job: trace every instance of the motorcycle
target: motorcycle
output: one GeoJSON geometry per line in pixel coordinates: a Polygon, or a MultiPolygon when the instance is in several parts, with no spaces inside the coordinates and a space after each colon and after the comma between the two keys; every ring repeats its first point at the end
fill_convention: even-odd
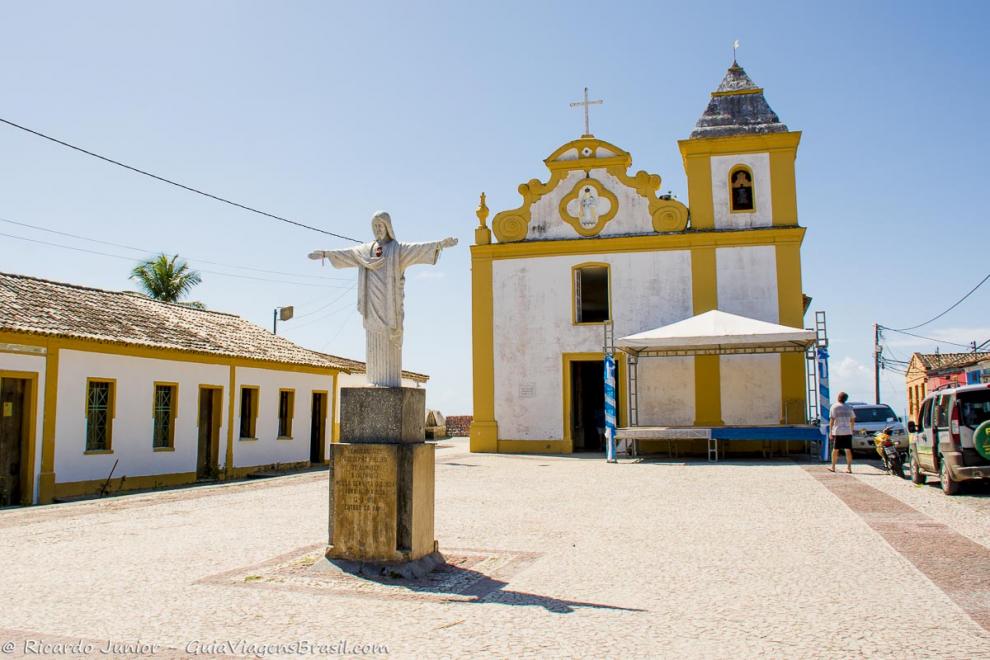
{"type": "Polygon", "coordinates": [[[902,479],[906,478],[904,471],[905,456],[899,451],[895,443],[891,438],[893,428],[889,426],[875,434],[873,439],[876,450],[883,463],[885,471],[902,479]]]}

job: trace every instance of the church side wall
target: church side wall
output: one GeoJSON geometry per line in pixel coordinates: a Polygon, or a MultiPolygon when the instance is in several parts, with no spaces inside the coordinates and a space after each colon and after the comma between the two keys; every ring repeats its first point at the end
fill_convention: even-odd
{"type": "Polygon", "coordinates": [[[775,354],[759,354],[757,355],[728,355],[720,357],[722,418],[726,425],[775,425],[780,423],[782,414],[781,399],[780,356],[775,354]]]}
{"type": "Polygon", "coordinates": [[[666,357],[664,358],[647,358],[640,361],[638,369],[639,385],[639,425],[644,426],[693,426],[696,413],[695,398],[695,361],[693,357],[666,357]]]}
{"type": "MultiPolygon", "coordinates": [[[[198,389],[200,384],[223,386],[226,393],[229,376],[229,366],[147,358],[63,349],[60,353],[56,421],[55,467],[58,483],[105,480],[117,460],[114,477],[195,473],[198,447],[198,389]],[[112,422],[111,453],[85,454],[87,378],[102,378],[115,380],[114,418],[112,422]],[[152,412],[155,381],[178,383],[178,404],[175,430],[174,451],[155,451],[152,446],[153,430],[152,412]]],[[[225,395],[220,435],[222,447],[226,438],[226,399],[225,395]]]]}
{"type": "Polygon", "coordinates": [[[772,246],[763,246],[717,248],[716,253],[716,273],[718,310],[772,323],[779,323],[779,306],[777,280],[776,248],[772,246]]]}
{"type": "MultiPolygon", "coordinates": [[[[495,410],[500,440],[561,440],[564,436],[563,403],[563,353],[602,353],[603,333],[601,324],[579,325],[572,324],[572,266],[589,262],[607,263],[610,267],[612,310],[617,337],[685,319],[692,315],[691,254],[689,250],[577,255],[497,260],[493,264],[493,289],[495,410]]],[[[665,364],[658,360],[643,369],[645,386],[666,392],[659,400],[659,411],[693,398],[693,364],[675,360],[665,364]]]]}
{"type": "MultiPolygon", "coordinates": [[[[716,260],[718,308],[723,311],[772,323],[779,323],[776,251],[775,246],[717,248],[716,260]]],[[[722,421],[731,425],[760,425],[781,423],[782,393],[779,355],[737,355],[720,357],[722,421]]]]}

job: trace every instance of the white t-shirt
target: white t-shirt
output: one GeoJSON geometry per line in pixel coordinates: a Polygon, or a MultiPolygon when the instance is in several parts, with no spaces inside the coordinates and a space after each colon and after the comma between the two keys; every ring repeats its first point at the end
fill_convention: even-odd
{"type": "Polygon", "coordinates": [[[830,419],[834,420],[833,434],[838,436],[845,435],[853,435],[854,410],[848,405],[841,403],[835,403],[830,409],[830,419]]]}

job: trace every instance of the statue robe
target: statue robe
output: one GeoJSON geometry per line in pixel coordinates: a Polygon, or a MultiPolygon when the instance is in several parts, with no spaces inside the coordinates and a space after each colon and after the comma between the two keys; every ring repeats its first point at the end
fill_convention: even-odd
{"type": "Polygon", "coordinates": [[[373,241],[352,248],[323,252],[335,268],[358,267],[358,290],[357,307],[363,318],[366,337],[367,376],[370,383],[378,386],[401,387],[401,357],[405,268],[418,264],[435,265],[442,249],[440,242],[412,243],[401,243],[393,239],[381,245],[382,256],[375,255],[379,242],[373,241]]]}

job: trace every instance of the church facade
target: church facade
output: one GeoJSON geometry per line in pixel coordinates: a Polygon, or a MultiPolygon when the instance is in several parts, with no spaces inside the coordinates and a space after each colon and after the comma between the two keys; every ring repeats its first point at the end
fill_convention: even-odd
{"type": "MultiPolygon", "coordinates": [[[[602,394],[602,365],[607,327],[619,338],[716,310],[801,329],[805,309],[799,253],[806,230],[798,225],[794,163],[801,134],[784,126],[742,68],[733,63],[689,138],[678,142],[687,177],[689,206],[660,192],[661,178],[645,171],[631,172],[632,158],[628,152],[589,133],[558,148],[545,161],[550,176],[520,184],[521,206],[495,214],[488,227],[488,211],[483,196],[472,254],[472,296],[474,415],[469,441],[472,452],[571,452],[597,449],[602,394]]],[[[640,425],[695,426],[795,424],[806,422],[806,385],[803,353],[744,355],[696,355],[643,361],[637,370],[640,425]]],[[[619,359],[619,426],[625,425],[628,412],[624,361],[619,359]]]]}

